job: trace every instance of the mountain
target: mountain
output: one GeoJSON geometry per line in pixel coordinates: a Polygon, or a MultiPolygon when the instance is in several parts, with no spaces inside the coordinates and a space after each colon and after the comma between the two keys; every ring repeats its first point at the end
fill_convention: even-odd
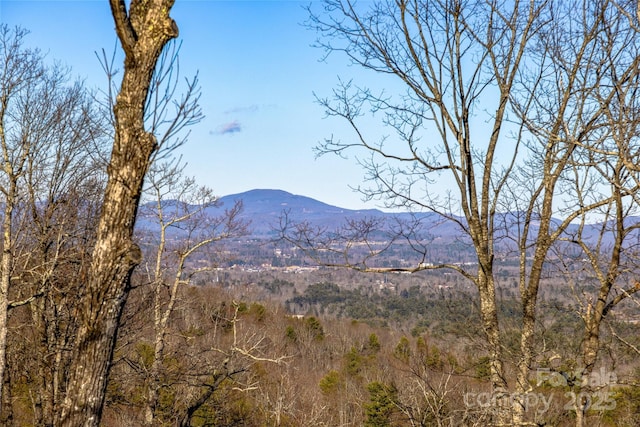
{"type": "MultiPolygon", "coordinates": [[[[262,238],[274,236],[274,228],[278,226],[281,217],[286,214],[292,220],[296,222],[308,221],[315,226],[335,227],[348,220],[353,220],[368,217],[376,217],[385,216],[383,212],[375,209],[361,210],[351,210],[333,206],[305,196],[295,195],[282,190],[256,189],[245,192],[220,197],[218,206],[206,209],[206,214],[212,217],[217,217],[223,215],[225,210],[234,206],[237,201],[242,201],[243,207],[240,219],[250,222],[250,232],[253,237],[262,238]]],[[[153,231],[157,228],[157,219],[155,218],[156,202],[148,202],[141,205],[140,211],[137,221],[137,226],[142,229],[153,231]]],[[[176,211],[181,209],[175,200],[163,200],[162,205],[165,217],[166,218],[176,215],[176,211]]],[[[170,228],[169,233],[179,236],[181,232],[180,228],[170,228]]]]}
{"type": "MultiPolygon", "coordinates": [[[[281,217],[286,214],[292,222],[306,221],[316,227],[335,228],[348,221],[355,221],[367,218],[382,218],[389,219],[392,225],[397,218],[408,222],[419,218],[421,233],[430,235],[433,239],[433,243],[446,244],[468,242],[468,237],[463,236],[459,225],[434,213],[419,213],[414,215],[407,213],[386,213],[376,209],[352,210],[330,205],[306,196],[292,194],[282,190],[264,189],[256,189],[241,193],[228,195],[220,198],[221,206],[207,209],[207,215],[218,216],[241,200],[243,204],[242,219],[250,222],[250,232],[252,237],[259,238],[275,237],[274,228],[278,227],[281,217]]],[[[518,228],[522,227],[524,214],[521,212],[497,213],[495,238],[503,245],[513,246],[513,240],[504,237],[518,235],[518,228]]],[[[155,205],[151,202],[143,204],[137,225],[152,230],[155,222],[153,212],[155,205]]],[[[583,237],[595,245],[604,223],[587,225],[582,229],[583,237]]],[[[612,243],[611,224],[606,224],[607,231],[601,243],[607,245],[612,243]]],[[[169,200],[162,203],[166,214],[176,209],[176,201],[169,200]]],[[[628,237],[627,242],[640,243],[640,233],[637,229],[628,237]]],[[[577,225],[570,225],[563,235],[568,238],[579,230],[577,225]]],[[[628,225],[640,223],[639,217],[630,217],[626,220],[628,225]]],[[[535,235],[538,221],[531,221],[531,232],[535,235]]],[[[560,221],[553,218],[552,223],[554,228],[560,225],[560,221]]],[[[180,235],[180,229],[172,231],[180,235]]],[[[460,224],[465,221],[459,218],[460,224]]]]}
{"type": "Polygon", "coordinates": [[[385,216],[383,212],[377,209],[353,210],[333,206],[305,196],[295,195],[282,190],[262,189],[256,189],[241,193],[229,195],[219,198],[223,208],[228,208],[234,205],[240,199],[243,203],[243,209],[242,218],[251,221],[252,234],[258,236],[264,236],[272,234],[272,229],[279,224],[280,217],[285,213],[294,221],[308,221],[317,226],[335,226],[348,219],[351,220],[359,218],[385,216]]]}
{"type": "Polygon", "coordinates": [[[353,210],[330,205],[305,196],[295,195],[281,190],[257,189],[242,193],[225,196],[220,199],[223,208],[230,208],[238,199],[243,201],[244,209],[241,217],[246,220],[251,221],[251,232],[254,237],[265,237],[274,236],[273,228],[278,226],[282,216],[286,214],[292,222],[308,221],[312,226],[331,229],[346,223],[364,219],[377,218],[390,220],[389,224],[394,224],[396,220],[409,222],[419,218],[422,231],[434,237],[439,243],[452,242],[461,238],[461,231],[458,225],[451,221],[445,221],[437,214],[431,212],[414,214],[406,213],[386,213],[377,209],[371,209],[353,210]]]}

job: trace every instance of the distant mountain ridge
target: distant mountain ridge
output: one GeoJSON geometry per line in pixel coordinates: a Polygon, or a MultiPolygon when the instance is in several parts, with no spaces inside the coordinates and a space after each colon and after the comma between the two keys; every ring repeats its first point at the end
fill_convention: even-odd
{"type": "Polygon", "coordinates": [[[281,217],[285,212],[295,221],[306,220],[316,225],[322,225],[326,226],[337,225],[346,219],[351,219],[367,217],[389,215],[376,209],[352,210],[331,205],[306,196],[296,195],[282,190],[270,189],[254,189],[246,192],[228,195],[219,199],[223,207],[231,207],[240,199],[243,203],[244,208],[241,218],[251,221],[252,234],[259,236],[272,234],[273,227],[277,225],[281,217]]]}
{"type": "MultiPolygon", "coordinates": [[[[274,228],[278,227],[281,217],[286,213],[293,222],[308,221],[312,226],[333,228],[350,221],[367,218],[398,218],[406,220],[417,218],[421,221],[421,230],[431,235],[435,243],[443,244],[468,242],[468,236],[464,235],[460,225],[453,221],[445,219],[438,214],[430,212],[414,214],[406,213],[386,213],[377,209],[352,210],[331,205],[306,196],[292,194],[286,191],[274,189],[256,189],[245,192],[223,196],[219,200],[222,206],[208,208],[207,215],[218,216],[241,199],[243,203],[242,219],[250,222],[250,236],[256,238],[275,238],[274,228]]],[[[515,243],[510,239],[504,239],[504,235],[516,236],[522,224],[523,213],[509,212],[496,215],[496,225],[503,225],[496,230],[495,238],[502,244],[511,246],[515,243]]],[[[583,236],[595,244],[603,224],[593,224],[584,226],[583,236]]],[[[155,220],[147,214],[145,218],[138,217],[138,225],[148,229],[153,229],[155,220]]],[[[640,230],[634,230],[626,241],[640,242],[640,230]]],[[[578,225],[570,225],[566,231],[565,237],[577,232],[578,225]]],[[[640,217],[629,217],[625,221],[628,225],[640,222],[640,217]]],[[[611,243],[612,234],[608,231],[603,240],[603,244],[611,243]]],[[[175,201],[168,200],[162,203],[170,210],[175,201]]],[[[535,233],[537,220],[531,224],[531,231],[535,233]]],[[[144,205],[153,210],[154,202],[149,202],[144,205]]],[[[558,226],[560,221],[552,218],[552,224],[558,226]]],[[[458,218],[461,224],[465,223],[464,219],[458,218]]],[[[174,230],[179,234],[180,230],[174,230]]]]}
{"type": "Polygon", "coordinates": [[[264,213],[267,211],[280,211],[283,209],[297,210],[302,209],[305,213],[314,214],[323,214],[327,213],[332,214],[348,212],[353,213],[366,213],[383,214],[380,210],[375,209],[357,210],[352,210],[331,205],[303,195],[295,195],[284,190],[268,189],[254,189],[246,192],[224,196],[220,198],[220,202],[233,204],[237,200],[243,200],[246,212],[264,213]]]}

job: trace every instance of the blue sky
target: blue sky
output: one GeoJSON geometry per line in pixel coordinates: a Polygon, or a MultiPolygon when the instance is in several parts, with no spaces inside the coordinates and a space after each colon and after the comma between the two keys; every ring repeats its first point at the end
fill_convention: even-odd
{"type": "MultiPolygon", "coordinates": [[[[321,50],[311,47],[316,35],[301,25],[307,18],[304,1],[250,1],[178,0],[171,13],[180,28],[181,50],[181,75],[191,77],[198,71],[202,92],[201,104],[206,118],[192,129],[190,140],[179,152],[188,163],[187,174],[195,176],[199,183],[211,187],[217,195],[233,194],[256,188],[279,189],[312,197],[327,203],[354,209],[376,207],[375,203],[363,203],[359,194],[348,188],[362,183],[363,172],[353,158],[345,160],[332,156],[324,156],[316,160],[312,151],[317,142],[332,135],[349,136],[343,123],[336,119],[325,119],[323,109],[315,103],[314,92],[320,96],[329,96],[341,76],[342,80],[359,79],[360,69],[347,66],[345,59],[334,55],[323,62],[321,50]]],[[[25,43],[30,47],[38,47],[46,53],[49,60],[59,60],[72,68],[72,73],[85,79],[89,87],[103,87],[106,81],[94,52],[104,49],[110,52],[116,44],[116,38],[107,0],[62,1],[0,0],[0,21],[12,26],[18,25],[32,31],[25,43]]]]}

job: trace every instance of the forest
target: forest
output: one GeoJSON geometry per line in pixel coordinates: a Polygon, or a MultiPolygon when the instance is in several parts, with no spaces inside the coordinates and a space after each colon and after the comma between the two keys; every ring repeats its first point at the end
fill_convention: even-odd
{"type": "Polygon", "coordinates": [[[121,56],[104,51],[98,54],[106,85],[97,91],[72,78],[71,70],[25,44],[29,30],[0,25],[0,242],[0,423],[9,426],[456,426],[635,426],[640,424],[639,244],[640,170],[640,106],[635,107],[640,81],[640,8],[631,0],[538,1],[388,0],[359,3],[348,0],[327,0],[310,4],[305,26],[316,34],[319,51],[347,57],[351,65],[389,80],[389,92],[379,93],[354,81],[339,80],[331,95],[315,95],[331,126],[349,129],[347,138],[328,136],[315,147],[316,155],[356,156],[363,173],[360,195],[385,207],[414,213],[400,218],[363,217],[321,227],[283,210],[268,240],[251,239],[251,224],[242,218],[243,202],[222,206],[212,189],[188,176],[177,149],[189,142],[189,129],[203,121],[199,77],[179,76],[179,24],[171,16],[173,0],[108,0],[121,56]],[[450,227],[455,242],[442,243],[423,224],[424,212],[440,218],[429,227],[450,227]],[[389,132],[381,136],[367,127],[374,119],[389,132]]]}

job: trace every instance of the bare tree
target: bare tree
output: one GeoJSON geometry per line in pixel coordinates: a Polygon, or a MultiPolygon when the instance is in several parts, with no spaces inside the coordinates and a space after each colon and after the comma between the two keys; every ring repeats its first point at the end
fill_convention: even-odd
{"type": "MultiPolygon", "coordinates": [[[[11,29],[3,25],[0,30],[0,147],[2,158],[2,168],[0,174],[0,191],[3,205],[2,270],[0,277],[0,381],[4,380],[8,310],[29,304],[34,318],[44,320],[44,312],[40,309],[49,299],[61,263],[68,253],[84,247],[74,242],[72,251],[68,243],[78,235],[70,206],[80,207],[77,199],[71,200],[88,180],[100,179],[90,155],[99,149],[103,130],[91,105],[90,95],[80,82],[69,83],[69,70],[58,65],[47,67],[40,52],[22,47],[27,31],[19,28],[11,29]],[[64,209],[67,216],[60,214],[64,209]]],[[[38,374],[45,388],[36,400],[37,425],[51,425],[53,391],[60,379],[57,374],[45,381],[47,366],[59,365],[36,358],[41,365],[38,374]],[[37,409],[44,406],[42,413],[37,409]]],[[[49,349],[42,354],[58,354],[63,351],[58,340],[50,334],[49,349]]],[[[53,326],[59,319],[49,313],[48,319],[36,329],[40,331],[53,326]]]]}
{"type": "Polygon", "coordinates": [[[109,372],[120,318],[129,290],[132,271],[141,262],[141,250],[133,241],[133,231],[145,176],[158,145],[157,137],[145,128],[145,115],[152,78],[159,58],[166,44],[178,35],[177,25],[169,14],[174,2],[170,0],[158,0],[147,2],[134,0],[127,6],[124,0],[109,0],[118,37],[125,54],[122,82],[113,108],[115,129],[113,148],[107,170],[108,176],[86,290],[82,296],[78,313],[80,323],[63,407],[57,424],[67,426],[99,426],[109,372]]]}
{"type": "MultiPolygon", "coordinates": [[[[42,357],[34,358],[38,365],[38,383],[40,387],[35,404],[38,425],[53,425],[55,412],[61,404],[61,391],[68,360],[68,351],[75,329],[72,313],[80,277],[86,274],[90,250],[94,241],[94,232],[100,204],[98,195],[104,187],[104,173],[97,160],[106,140],[99,114],[92,106],[92,100],[81,85],[75,85],[61,95],[59,107],[65,105],[69,108],[57,108],[53,123],[38,140],[43,144],[34,144],[26,163],[23,183],[24,196],[20,211],[25,224],[16,230],[23,236],[16,242],[19,249],[14,276],[20,277],[19,300],[10,304],[11,309],[28,303],[34,325],[32,332],[39,341],[33,348],[40,348],[42,357]]],[[[45,120],[45,115],[40,115],[39,120],[45,120]]]]}
{"type": "MultiPolygon", "coordinates": [[[[475,283],[489,353],[491,381],[497,401],[495,425],[526,425],[524,396],[531,391],[530,374],[536,358],[537,301],[545,264],[555,243],[564,237],[571,223],[613,202],[614,194],[589,191],[596,187],[588,168],[578,166],[584,147],[591,147],[603,131],[604,108],[616,98],[610,90],[596,99],[595,92],[605,81],[600,71],[617,70],[616,81],[623,83],[636,75],[629,65],[609,64],[601,58],[601,36],[610,18],[624,15],[609,1],[572,3],[548,2],[380,1],[367,8],[347,0],[326,1],[324,14],[312,13],[309,25],[321,33],[320,45],[329,53],[343,52],[354,64],[400,80],[406,92],[376,94],[373,90],[342,82],[331,99],[319,99],[329,116],[343,118],[353,130],[353,139],[343,141],[331,138],[318,146],[319,154],[357,152],[370,186],[358,188],[367,199],[383,200],[387,206],[437,213],[442,220],[456,224],[462,237],[476,250],[477,270],[458,264],[430,264],[426,239],[415,237],[425,231],[416,223],[386,228],[393,237],[377,241],[392,244],[394,239],[405,239],[418,252],[414,267],[400,269],[411,272],[448,267],[475,283]],[[514,358],[513,400],[508,397],[510,372],[503,349],[494,275],[495,258],[511,249],[519,260],[519,284],[522,312],[520,351],[514,358]],[[369,134],[363,118],[369,110],[385,124],[390,134],[379,137],[369,134]],[[580,188],[568,183],[580,182],[580,188]]],[[[304,224],[292,225],[284,218],[281,234],[323,264],[376,272],[399,270],[375,267],[375,256],[386,248],[373,245],[371,223],[349,224],[346,231],[327,234],[325,230],[312,230],[304,224]],[[359,240],[369,249],[364,257],[353,250],[359,240]]]]}
{"type": "Polygon", "coordinates": [[[171,162],[163,162],[152,166],[148,175],[148,193],[153,199],[141,213],[139,221],[145,221],[148,229],[145,235],[153,240],[145,243],[155,249],[155,256],[151,255],[151,263],[147,265],[148,279],[154,289],[153,317],[154,337],[154,347],[153,360],[148,372],[148,393],[145,410],[145,424],[155,425],[155,409],[157,405],[159,393],[169,321],[178,301],[178,292],[181,286],[189,285],[194,275],[213,268],[211,259],[207,259],[206,252],[216,242],[240,236],[246,233],[246,224],[238,218],[243,204],[240,202],[216,215],[214,209],[220,208],[218,200],[209,188],[197,186],[194,179],[183,176],[184,167],[179,160],[171,162]]]}
{"type": "MultiPolygon", "coordinates": [[[[521,119],[527,131],[528,163],[519,168],[520,176],[512,185],[511,197],[505,203],[511,211],[524,213],[518,223],[517,245],[520,261],[519,285],[523,312],[520,347],[521,357],[517,364],[516,393],[520,396],[531,391],[529,374],[536,361],[536,348],[537,300],[545,264],[554,244],[563,238],[573,221],[590,216],[594,211],[612,203],[615,195],[598,191],[598,182],[582,158],[585,147],[590,147],[602,137],[604,107],[613,99],[610,92],[598,103],[594,98],[595,91],[605,83],[601,75],[611,66],[602,61],[600,38],[616,10],[608,1],[598,2],[581,2],[582,14],[575,14],[575,5],[556,4],[548,16],[549,24],[540,31],[530,55],[538,65],[522,73],[525,77],[519,83],[512,97],[515,112],[521,119]],[[519,95],[522,91],[531,95],[523,99],[519,95]]],[[[516,422],[524,422],[524,403],[518,402],[516,409],[516,422]]]]}
{"type": "Polygon", "coordinates": [[[511,424],[507,384],[496,303],[493,265],[495,254],[496,213],[505,184],[518,158],[521,141],[517,136],[519,124],[509,125],[506,120],[513,89],[516,84],[522,62],[534,36],[544,23],[545,3],[469,3],[461,1],[422,2],[401,0],[375,3],[369,10],[348,1],[325,1],[325,15],[312,14],[310,25],[326,36],[320,43],[329,52],[342,51],[354,63],[370,70],[398,78],[405,86],[406,92],[393,95],[377,94],[366,88],[357,88],[350,83],[342,84],[334,93],[334,99],[320,99],[328,115],[344,118],[354,130],[354,141],[328,140],[319,147],[319,153],[344,153],[350,149],[364,149],[365,157],[361,160],[372,186],[359,188],[368,199],[384,199],[388,207],[402,207],[437,212],[444,220],[453,221],[468,238],[477,256],[477,271],[453,264],[434,266],[422,257],[412,271],[445,267],[455,270],[474,283],[478,289],[484,331],[489,346],[491,379],[499,404],[497,424],[511,424]],[[359,121],[367,109],[376,112],[391,133],[380,138],[369,135],[359,121]],[[451,193],[439,192],[435,178],[447,176],[453,187],[451,193]],[[488,132],[478,130],[472,123],[480,113],[487,123],[488,132]],[[510,140],[503,133],[515,129],[516,137],[510,140]]]}
{"type": "Polygon", "coordinates": [[[579,247],[579,254],[586,262],[596,280],[595,292],[591,292],[571,278],[575,297],[579,304],[581,317],[584,323],[584,335],[576,368],[578,380],[574,386],[576,427],[586,425],[587,410],[594,401],[605,407],[610,403],[600,392],[606,392],[606,387],[613,385],[603,378],[591,378],[602,351],[601,329],[609,314],[621,303],[640,290],[637,266],[637,235],[640,225],[631,218],[637,214],[640,204],[637,195],[640,188],[640,178],[637,166],[640,107],[637,102],[637,94],[640,88],[640,59],[637,54],[638,44],[637,30],[620,7],[629,9],[629,5],[603,3],[602,11],[606,16],[598,31],[592,71],[593,86],[593,90],[582,95],[586,105],[596,105],[597,124],[581,146],[571,168],[572,186],[581,205],[587,204],[596,198],[605,196],[609,201],[594,213],[580,215],[577,230],[564,240],[579,247]]]}
{"type": "Polygon", "coordinates": [[[18,181],[22,176],[26,160],[31,146],[32,139],[30,125],[39,125],[28,118],[35,115],[33,111],[26,115],[19,114],[37,106],[30,104],[39,86],[39,79],[46,75],[40,52],[22,48],[23,40],[27,32],[21,29],[11,30],[5,24],[0,29],[0,60],[2,64],[0,80],[0,145],[2,152],[2,183],[0,187],[3,197],[2,247],[0,282],[0,381],[4,380],[7,328],[7,313],[9,302],[9,292],[14,256],[14,237],[13,232],[14,210],[18,201],[18,181]],[[19,116],[28,121],[20,123],[19,116]]]}

